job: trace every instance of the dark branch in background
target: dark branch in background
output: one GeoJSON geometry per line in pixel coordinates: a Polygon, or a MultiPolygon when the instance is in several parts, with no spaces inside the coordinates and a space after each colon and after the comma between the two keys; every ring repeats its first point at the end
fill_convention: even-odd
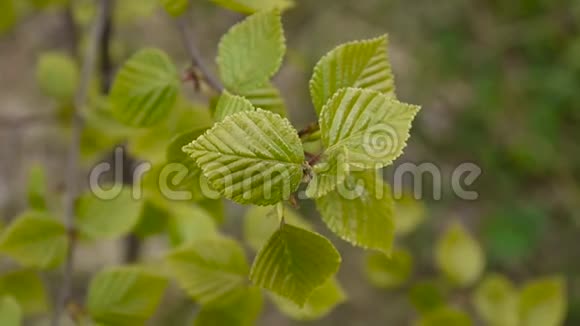
{"type": "Polygon", "coordinates": [[[177,19],[177,25],[180,32],[183,43],[187,50],[191,59],[193,67],[197,69],[202,75],[202,79],[206,81],[209,86],[218,93],[222,93],[223,87],[218,79],[213,75],[209,69],[204,63],[199,51],[195,43],[195,38],[187,21],[185,17],[187,17],[190,15],[185,15],[177,19]]]}
{"type": "Polygon", "coordinates": [[[68,244],[67,255],[63,270],[61,290],[53,318],[52,325],[56,326],[60,324],[60,320],[63,313],[72,294],[72,282],[74,263],[74,256],[76,244],[76,237],[74,207],[78,192],[79,163],[80,139],[83,126],[82,111],[87,101],[88,90],[92,79],[96,58],[99,52],[99,41],[103,34],[107,20],[110,15],[111,7],[111,0],[100,0],[98,12],[95,21],[90,37],[88,46],[82,63],[80,83],[78,87],[74,102],[72,127],[70,147],[68,153],[66,174],[66,187],[64,207],[64,221],[68,234],[68,244]]]}

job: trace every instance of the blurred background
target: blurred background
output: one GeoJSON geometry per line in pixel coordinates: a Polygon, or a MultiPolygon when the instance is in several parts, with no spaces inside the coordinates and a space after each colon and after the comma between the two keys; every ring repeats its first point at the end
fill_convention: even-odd
{"type": "MultiPolygon", "coordinates": [[[[423,106],[414,124],[405,154],[394,164],[431,162],[444,171],[442,199],[434,200],[428,177],[423,190],[424,220],[413,232],[397,240],[399,245],[409,248],[414,258],[413,276],[406,286],[396,289],[378,289],[369,282],[365,273],[365,253],[330,235],[320,221],[311,202],[301,203],[301,212],[319,226],[318,230],[331,238],[344,256],[339,278],[349,299],[320,321],[302,322],[288,320],[269,304],[261,318],[261,325],[408,325],[417,318],[408,289],[417,281],[435,279],[438,273],[434,265],[434,243],[451,221],[460,220],[482,246],[486,257],[486,272],[501,273],[518,285],[537,277],[559,275],[565,278],[567,301],[566,325],[580,325],[580,57],[580,0],[454,0],[442,1],[420,0],[322,0],[314,1],[296,0],[296,6],[283,15],[288,52],[282,69],[274,79],[286,102],[290,120],[300,129],[316,119],[308,91],[308,82],[314,65],[322,55],[340,43],[388,34],[390,55],[396,79],[399,100],[423,106]],[[451,190],[448,175],[462,162],[472,162],[482,168],[482,174],[469,189],[478,191],[479,197],[471,201],[461,200],[451,190]]],[[[68,139],[62,131],[63,108],[42,94],[37,83],[38,56],[47,51],[77,51],[92,15],[92,1],[80,0],[74,10],[66,10],[56,2],[47,5],[40,0],[16,1],[14,25],[0,4],[0,195],[0,216],[9,221],[27,208],[26,192],[30,169],[38,164],[45,168],[50,192],[57,193],[63,189],[64,161],[68,139]]],[[[167,51],[180,68],[188,68],[188,58],[174,25],[155,0],[117,0],[111,31],[110,68],[112,72],[129,56],[142,47],[157,47],[167,51]]],[[[213,70],[218,41],[222,34],[243,16],[200,0],[194,2],[192,23],[200,50],[213,70]]],[[[77,268],[89,277],[96,268],[122,260],[124,241],[82,247],[77,268]]],[[[239,233],[244,207],[228,205],[225,226],[234,236],[239,233]]],[[[161,306],[157,324],[171,324],[165,318],[179,310],[169,303],[161,306]]],[[[143,256],[156,249],[156,239],[142,243],[143,256]]],[[[469,289],[451,295],[450,299],[460,303],[469,297],[469,289]]],[[[205,98],[194,99],[203,105],[205,98]]]]}

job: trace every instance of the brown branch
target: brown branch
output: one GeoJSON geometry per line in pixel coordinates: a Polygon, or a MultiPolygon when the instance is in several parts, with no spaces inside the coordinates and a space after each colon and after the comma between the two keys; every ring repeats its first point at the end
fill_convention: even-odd
{"type": "Polygon", "coordinates": [[[52,325],[56,326],[60,325],[60,320],[63,313],[72,294],[72,283],[74,263],[74,258],[76,243],[74,209],[76,199],[78,194],[79,158],[81,133],[83,128],[83,123],[81,111],[86,104],[89,89],[97,56],[99,52],[99,43],[104,32],[107,21],[111,11],[111,0],[100,0],[98,11],[83,61],[82,66],[80,83],[74,101],[71,140],[68,151],[65,200],[64,205],[64,221],[68,236],[68,244],[66,260],[64,265],[63,272],[61,290],[53,318],[52,325]]]}
{"type": "Polygon", "coordinates": [[[195,43],[195,38],[188,23],[184,16],[177,18],[177,26],[180,32],[181,37],[184,45],[189,54],[193,67],[197,68],[202,75],[202,79],[206,81],[209,86],[218,93],[222,93],[223,87],[219,80],[212,74],[209,68],[205,65],[201,55],[195,43]]]}
{"type": "Polygon", "coordinates": [[[304,128],[299,131],[298,132],[299,137],[302,138],[306,136],[308,136],[315,132],[319,130],[319,126],[318,122],[314,122],[308,125],[304,128]]]}

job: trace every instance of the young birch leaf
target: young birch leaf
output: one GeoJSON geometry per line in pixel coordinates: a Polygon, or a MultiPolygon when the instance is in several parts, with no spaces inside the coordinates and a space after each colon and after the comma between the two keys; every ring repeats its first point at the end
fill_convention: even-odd
{"type": "Polygon", "coordinates": [[[415,199],[412,194],[406,193],[400,198],[395,200],[395,211],[394,215],[395,221],[395,233],[399,236],[403,236],[412,232],[422,223],[426,216],[426,209],[424,204],[420,201],[415,199]]]}
{"type": "Polygon", "coordinates": [[[147,127],[157,124],[168,116],[176,101],[179,89],[179,78],[176,68],[164,52],[157,49],[143,49],[131,57],[121,68],[112,86],[110,97],[113,115],[121,122],[127,125],[135,127],[147,127]]]}
{"type": "Polygon", "coordinates": [[[314,290],[302,308],[295,303],[283,297],[275,295],[272,296],[273,301],[282,313],[296,320],[314,320],[322,318],[328,314],[338,305],[342,303],[346,300],[346,296],[338,281],[333,277],[314,290]]]}
{"type": "Polygon", "coordinates": [[[203,192],[201,183],[207,181],[202,176],[202,171],[195,161],[187,154],[183,152],[182,148],[186,145],[190,143],[192,139],[196,139],[204,133],[208,128],[199,128],[179,134],[175,137],[167,148],[166,157],[166,163],[177,163],[176,168],[180,169],[175,174],[183,177],[175,184],[176,189],[189,190],[192,195],[194,200],[200,200],[205,198],[203,192]]]}
{"type": "Polygon", "coordinates": [[[237,95],[233,95],[226,90],[224,90],[217,103],[216,109],[214,115],[215,120],[218,122],[222,121],[225,117],[237,113],[247,111],[255,111],[254,106],[246,99],[237,95]]]}
{"type": "Polygon", "coordinates": [[[278,88],[277,88],[269,82],[268,82],[263,85],[247,90],[239,91],[238,94],[246,98],[254,107],[259,108],[276,113],[283,117],[287,117],[286,107],[283,99],[278,88]]]}
{"type": "Polygon", "coordinates": [[[312,179],[309,183],[306,189],[306,195],[310,198],[319,198],[334,190],[338,185],[344,182],[350,169],[348,162],[349,151],[346,147],[342,147],[329,154],[324,153],[320,162],[314,165],[312,169],[312,179]]]}
{"type": "Polygon", "coordinates": [[[338,271],[341,259],[339,254],[329,240],[315,233],[286,224],[282,224],[256,256],[250,274],[250,280],[256,285],[269,290],[296,303],[299,307],[303,307],[307,300],[314,290],[320,286],[338,271]]]}
{"type": "Polygon", "coordinates": [[[518,294],[516,289],[510,281],[505,276],[493,274],[486,277],[477,287],[473,295],[473,300],[474,306],[479,315],[485,321],[487,325],[496,326],[518,326],[518,294]]]}
{"type": "Polygon", "coordinates": [[[565,282],[563,278],[559,277],[549,277],[541,279],[534,280],[526,284],[521,291],[519,302],[519,311],[520,321],[519,325],[524,326],[555,326],[563,324],[566,314],[566,304],[565,282]]]}
{"type": "Polygon", "coordinates": [[[397,249],[392,252],[390,256],[377,252],[368,253],[366,261],[366,273],[369,280],[376,287],[388,289],[395,288],[404,284],[408,280],[411,275],[413,264],[413,259],[409,251],[402,249],[397,249]]]}
{"type": "Polygon", "coordinates": [[[39,86],[42,92],[46,95],[52,97],[61,102],[69,102],[73,99],[79,80],[79,74],[77,65],[73,59],[68,55],[57,52],[49,52],[41,55],[38,61],[36,75],[39,86]]]}
{"type": "Polygon", "coordinates": [[[1,35],[8,31],[13,27],[16,22],[18,17],[18,13],[15,4],[15,0],[5,0],[0,2],[0,35],[1,35]]]}
{"type": "Polygon", "coordinates": [[[177,17],[183,14],[187,9],[189,5],[189,0],[159,0],[164,9],[173,17],[177,17]]]}
{"type": "Polygon", "coordinates": [[[88,292],[87,305],[88,311],[93,320],[99,323],[112,326],[137,325],[143,325],[154,313],[162,298],[167,284],[167,280],[155,274],[133,267],[117,267],[99,272],[91,281],[88,292]]]}
{"type": "Polygon", "coordinates": [[[206,210],[194,204],[174,203],[169,208],[170,215],[169,220],[169,235],[172,245],[177,246],[185,243],[189,243],[194,241],[217,236],[217,227],[215,221],[206,210]]]}
{"type": "Polygon", "coordinates": [[[353,173],[346,178],[345,182],[341,184],[333,191],[317,199],[315,204],[328,228],[343,239],[356,246],[380,251],[386,254],[390,254],[394,237],[393,204],[390,187],[373,171],[367,171],[353,173]]]}
{"type": "Polygon", "coordinates": [[[247,277],[249,269],[243,249],[234,240],[226,238],[212,238],[191,242],[187,245],[174,251],[168,255],[167,260],[170,269],[180,286],[193,298],[202,305],[221,306],[226,306],[240,297],[247,289],[247,277]]]}
{"type": "Polygon", "coordinates": [[[232,27],[222,38],[219,44],[217,62],[221,78],[227,88],[232,91],[241,91],[254,89],[266,83],[279,69],[286,49],[281,20],[279,12],[275,11],[263,11],[255,14],[232,27]]]}
{"type": "Polygon", "coordinates": [[[467,231],[461,224],[454,222],[444,233],[440,238],[436,246],[435,253],[436,263],[439,269],[452,281],[460,286],[468,286],[474,283],[481,275],[485,266],[485,256],[479,244],[467,231]]]}
{"type": "Polygon", "coordinates": [[[34,166],[30,169],[28,181],[27,194],[29,207],[34,210],[43,211],[47,209],[47,205],[46,201],[47,195],[47,184],[45,172],[42,166],[36,165],[38,166],[34,166]]]}
{"type": "MultiPolygon", "coordinates": [[[[246,213],[244,219],[244,225],[243,229],[245,242],[255,251],[259,251],[267,242],[270,237],[278,230],[280,222],[276,215],[275,206],[252,206],[246,213]]],[[[296,212],[285,206],[284,213],[284,218],[286,223],[308,230],[313,230],[312,225],[296,212]]]]}
{"type": "Polygon", "coordinates": [[[4,296],[0,298],[0,325],[5,326],[22,326],[22,310],[17,300],[10,296],[4,296]]]}
{"type": "Polygon", "coordinates": [[[66,231],[64,226],[56,220],[48,216],[38,213],[26,213],[19,217],[10,225],[4,231],[0,237],[0,252],[4,253],[25,266],[46,269],[54,268],[60,265],[64,261],[67,246],[66,231]]]}
{"type": "Polygon", "coordinates": [[[393,76],[387,53],[387,46],[388,40],[386,36],[343,44],[330,51],[316,65],[310,81],[310,92],[316,112],[320,113],[326,102],[341,88],[349,87],[368,88],[394,97],[395,88],[393,76]]]}
{"type": "Polygon", "coordinates": [[[370,169],[376,169],[389,165],[402,154],[411,128],[411,123],[420,107],[402,103],[393,98],[372,90],[366,90],[355,88],[344,88],[335,93],[323,108],[320,117],[321,139],[326,148],[326,155],[330,158],[341,153],[343,146],[348,149],[348,163],[355,166],[370,169]]]}
{"type": "Polygon", "coordinates": [[[293,0],[211,0],[216,4],[228,9],[242,13],[247,14],[251,14],[259,11],[277,9],[281,11],[290,8],[294,6],[293,0]]]}
{"type": "Polygon", "coordinates": [[[248,287],[246,291],[240,297],[224,306],[214,307],[216,306],[203,306],[199,312],[194,323],[194,326],[209,326],[216,325],[239,326],[255,326],[262,309],[263,299],[260,289],[255,287],[248,287]]]}
{"type": "Polygon", "coordinates": [[[43,282],[38,273],[32,270],[24,269],[26,270],[18,270],[9,272],[0,276],[0,295],[12,297],[18,301],[24,314],[36,314],[46,312],[48,307],[47,302],[47,296],[43,282]]]}
{"type": "Polygon", "coordinates": [[[252,112],[241,112],[227,117],[193,142],[183,148],[199,165],[212,186],[227,198],[242,204],[271,205],[288,198],[292,192],[296,190],[300,183],[303,175],[302,164],[304,160],[302,145],[295,129],[291,126],[289,121],[276,114],[259,109],[252,112]]]}
{"type": "Polygon", "coordinates": [[[94,193],[90,192],[85,193],[79,200],[76,212],[76,224],[81,233],[91,239],[111,239],[120,237],[130,232],[138,224],[144,202],[133,198],[132,188],[124,185],[116,197],[109,199],[102,199],[97,197],[94,193]]]}

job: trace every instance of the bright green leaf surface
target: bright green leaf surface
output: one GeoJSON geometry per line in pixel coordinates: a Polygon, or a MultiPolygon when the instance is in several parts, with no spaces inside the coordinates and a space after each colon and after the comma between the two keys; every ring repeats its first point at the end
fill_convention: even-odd
{"type": "Polygon", "coordinates": [[[337,47],[325,55],[315,66],[313,75],[310,81],[310,92],[316,112],[319,113],[328,100],[341,88],[350,87],[368,88],[394,97],[395,89],[394,80],[387,54],[387,46],[388,40],[386,36],[347,43],[337,47]]]}
{"type": "Polygon", "coordinates": [[[518,326],[518,294],[516,289],[509,279],[501,275],[494,274],[486,277],[477,287],[473,295],[473,300],[474,306],[479,315],[485,321],[487,325],[496,326],[518,326]]]}
{"type": "Polygon", "coordinates": [[[88,292],[87,305],[88,311],[91,316],[96,322],[111,326],[138,325],[143,325],[147,319],[153,315],[163,296],[167,283],[166,279],[133,267],[117,267],[99,272],[91,281],[88,292]]]}
{"type": "Polygon", "coordinates": [[[241,91],[254,89],[266,83],[279,69],[286,49],[280,14],[275,11],[263,11],[255,14],[235,25],[223,36],[219,44],[217,62],[221,78],[227,88],[232,91],[241,91]]]}
{"type": "MultiPolygon", "coordinates": [[[[259,251],[267,242],[269,238],[278,230],[280,223],[279,219],[276,215],[276,211],[274,206],[253,206],[247,210],[244,219],[244,238],[247,244],[253,249],[259,251]]],[[[307,230],[311,230],[314,228],[305,219],[292,209],[286,207],[284,210],[284,218],[287,223],[307,230]]]]}
{"type": "Polygon", "coordinates": [[[412,121],[419,110],[419,107],[402,103],[393,98],[373,90],[366,90],[355,88],[346,88],[338,91],[324,106],[320,115],[320,128],[322,141],[326,148],[326,155],[330,158],[343,152],[342,147],[348,148],[348,161],[351,165],[371,169],[376,169],[390,164],[401,155],[408,139],[412,121]]]}
{"type": "Polygon", "coordinates": [[[167,208],[153,200],[145,200],[143,204],[137,225],[133,228],[133,232],[140,237],[143,238],[165,232],[166,231],[169,218],[169,213],[167,208]]]}
{"type": "Polygon", "coordinates": [[[262,109],[276,113],[283,117],[287,117],[286,107],[284,101],[280,92],[276,87],[269,82],[262,85],[247,90],[239,91],[238,94],[244,97],[251,102],[254,107],[262,109]]]}
{"type": "Polygon", "coordinates": [[[92,239],[107,239],[120,237],[128,233],[135,227],[139,220],[143,204],[143,200],[137,200],[133,198],[133,187],[123,186],[116,197],[109,199],[100,199],[93,192],[88,192],[80,198],[77,208],[76,220],[78,229],[86,236],[92,239]]]}
{"type": "Polygon", "coordinates": [[[292,192],[296,190],[302,178],[303,173],[302,168],[304,157],[302,146],[296,131],[287,120],[274,113],[262,110],[251,112],[241,112],[227,117],[192,143],[184,147],[184,151],[189,154],[198,164],[213,187],[227,198],[242,204],[271,205],[288,198],[292,192]]]}
{"type": "Polygon", "coordinates": [[[296,303],[282,297],[275,295],[271,296],[274,302],[283,314],[297,320],[313,320],[322,318],[328,314],[338,305],[342,303],[346,300],[346,295],[338,282],[335,278],[331,278],[319,287],[315,289],[307,300],[301,309],[296,303]]]}
{"type": "Polygon", "coordinates": [[[64,260],[67,246],[66,231],[64,226],[53,218],[37,213],[26,213],[19,217],[5,229],[0,238],[0,252],[4,253],[25,266],[41,268],[54,268],[61,264],[64,260]]]}
{"type": "Polygon", "coordinates": [[[435,251],[436,262],[439,269],[452,281],[458,285],[463,286],[467,286],[473,284],[481,275],[485,266],[485,256],[479,244],[467,231],[461,224],[454,222],[442,235],[438,241],[435,251]]]}
{"type": "Polygon", "coordinates": [[[254,106],[248,100],[243,97],[238,96],[232,94],[225,90],[221,95],[217,103],[215,112],[214,117],[217,122],[221,121],[227,116],[237,113],[247,111],[255,111],[254,106]]]}
{"type": "Polygon", "coordinates": [[[520,326],[553,326],[562,325],[566,314],[567,306],[565,284],[564,278],[559,277],[551,277],[531,281],[525,285],[521,291],[519,303],[520,326]]]}
{"type": "Polygon", "coordinates": [[[271,291],[296,303],[299,307],[303,307],[308,298],[316,288],[320,286],[338,271],[341,259],[339,254],[329,240],[315,233],[286,224],[282,224],[279,230],[273,234],[267,243],[260,251],[254,261],[250,274],[250,278],[254,284],[271,291]]]}
{"type": "Polygon", "coordinates": [[[366,273],[369,280],[376,287],[389,289],[403,285],[408,280],[411,275],[413,264],[413,259],[409,251],[402,249],[395,249],[389,257],[382,253],[377,252],[369,253],[366,260],[366,273]]]}
{"type": "Polygon", "coordinates": [[[17,270],[6,273],[0,276],[0,295],[12,297],[18,301],[24,314],[33,314],[42,313],[47,311],[47,297],[44,285],[37,272],[30,270],[17,270]]]}
{"type": "Polygon", "coordinates": [[[216,326],[220,325],[235,326],[252,326],[256,325],[257,320],[262,309],[263,301],[261,290],[255,287],[248,287],[246,291],[234,301],[224,306],[215,307],[213,306],[206,306],[202,307],[198,314],[194,324],[194,326],[216,326]]]}
{"type": "Polygon", "coordinates": [[[176,101],[179,88],[179,80],[177,70],[165,53],[157,49],[142,49],[126,61],[118,73],[111,90],[110,99],[114,116],[121,122],[127,125],[135,127],[147,127],[157,124],[168,116],[176,101]]]}
{"type": "Polygon", "coordinates": [[[12,297],[8,296],[4,296],[0,298],[0,325],[5,326],[22,326],[22,311],[20,306],[17,300],[12,297]]]}
{"type": "Polygon", "coordinates": [[[263,10],[268,10],[275,9],[284,10],[294,6],[293,0],[211,0],[216,4],[228,9],[239,12],[243,13],[248,14],[254,13],[263,10]]]}
{"type": "Polygon", "coordinates": [[[316,200],[316,206],[326,224],[335,234],[354,245],[365,248],[378,250],[386,254],[390,254],[394,236],[393,211],[393,202],[390,187],[373,171],[354,173],[348,176],[344,183],[328,194],[316,200]]]}
{"type": "Polygon", "coordinates": [[[68,55],[59,52],[45,52],[38,58],[36,76],[40,88],[44,94],[63,102],[72,101],[79,81],[79,74],[76,62],[68,55]]]}
{"type": "Polygon", "coordinates": [[[233,302],[246,291],[248,282],[247,277],[249,269],[243,249],[232,239],[215,237],[217,238],[205,239],[191,242],[169,254],[167,260],[172,273],[181,287],[192,297],[202,305],[225,306],[233,302]]]}

